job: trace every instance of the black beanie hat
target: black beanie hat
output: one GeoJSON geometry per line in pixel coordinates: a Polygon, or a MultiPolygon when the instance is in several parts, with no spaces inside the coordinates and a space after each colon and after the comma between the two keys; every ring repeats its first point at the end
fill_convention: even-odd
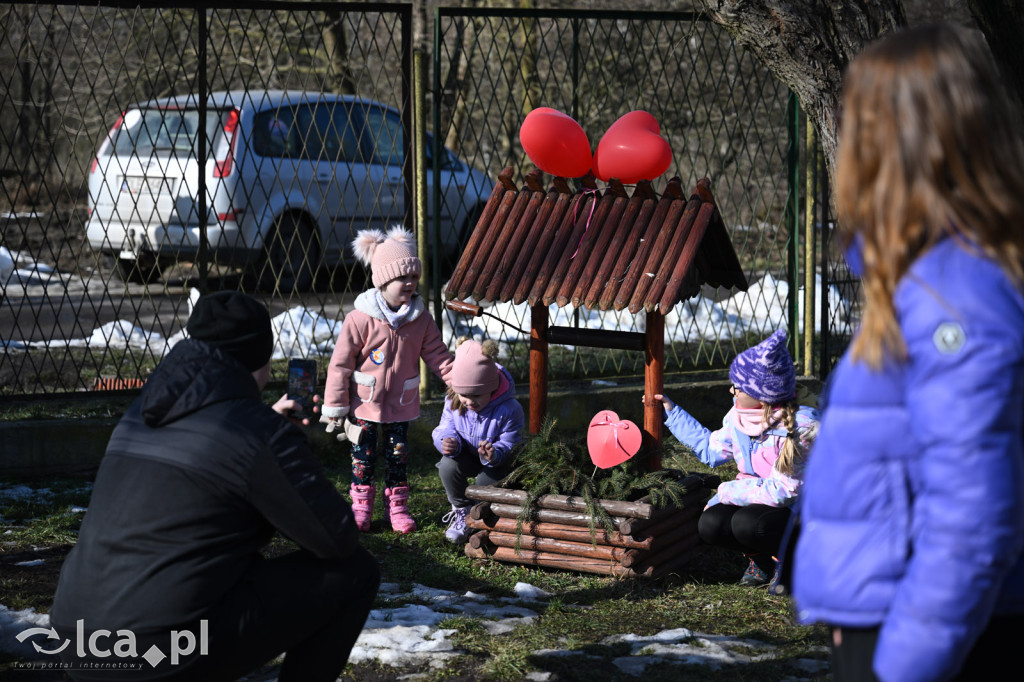
{"type": "Polygon", "coordinates": [[[202,341],[231,355],[250,371],[254,371],[264,366],[271,358],[273,347],[273,336],[269,314],[264,305],[247,295],[238,291],[228,290],[201,296],[195,306],[187,323],[187,330],[190,337],[202,341]]]}

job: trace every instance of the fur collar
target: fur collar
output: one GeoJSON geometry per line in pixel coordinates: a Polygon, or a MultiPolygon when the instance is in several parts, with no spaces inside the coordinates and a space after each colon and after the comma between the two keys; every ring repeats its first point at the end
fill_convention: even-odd
{"type": "MultiPolygon", "coordinates": [[[[388,320],[380,309],[376,297],[376,289],[368,289],[357,296],[354,303],[355,309],[369,316],[388,325],[388,320]]],[[[426,309],[418,292],[413,295],[409,305],[409,312],[405,319],[405,322],[411,322],[417,319],[426,309]]]]}

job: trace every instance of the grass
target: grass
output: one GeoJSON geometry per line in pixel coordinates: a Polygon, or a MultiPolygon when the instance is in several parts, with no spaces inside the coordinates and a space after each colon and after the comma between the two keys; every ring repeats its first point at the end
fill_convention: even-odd
{"type": "MultiPolygon", "coordinates": [[[[646,636],[674,628],[755,640],[776,646],[773,658],[719,668],[662,663],[647,666],[642,677],[647,682],[666,680],[757,680],[828,679],[825,673],[807,672],[798,659],[827,659],[825,628],[795,625],[789,599],[735,584],[746,565],[742,557],[733,552],[708,547],[685,571],[657,580],[625,580],[471,559],[445,541],[441,518],[448,508],[430,444],[413,443],[410,482],[413,493],[409,501],[420,530],[407,535],[394,534],[381,522],[382,500],[378,499],[372,532],[363,535],[363,544],[381,562],[384,580],[406,587],[414,583],[463,593],[470,590],[491,599],[514,596],[516,582],[526,582],[556,595],[540,608],[533,624],[499,636],[489,635],[478,620],[455,614],[440,625],[456,630],[450,638],[461,655],[439,669],[399,670],[377,664],[349,666],[343,680],[388,680],[416,671],[423,680],[522,680],[530,672],[550,672],[553,680],[634,679],[618,670],[611,661],[629,652],[628,644],[602,642],[607,637],[627,633],[646,636]],[[536,655],[538,650],[556,648],[572,652],[558,657],[536,655]]],[[[87,507],[91,484],[86,477],[20,482],[50,492],[19,500],[0,499],[0,602],[12,609],[50,610],[58,563],[73,543],[83,515],[74,508],[87,507]],[[48,581],[35,578],[37,569],[14,569],[13,559],[22,556],[45,556],[53,574],[48,581]]],[[[317,448],[328,475],[342,491],[349,487],[349,459],[345,448],[328,444],[317,448]]],[[[286,551],[291,544],[278,536],[267,550],[270,554],[286,551]]],[[[378,597],[377,607],[400,605],[404,600],[378,597]]],[[[15,659],[0,655],[0,678],[15,659]]],[[[691,471],[707,470],[694,461],[686,463],[691,471]]],[[[715,471],[727,479],[734,473],[720,469],[715,471]]]]}

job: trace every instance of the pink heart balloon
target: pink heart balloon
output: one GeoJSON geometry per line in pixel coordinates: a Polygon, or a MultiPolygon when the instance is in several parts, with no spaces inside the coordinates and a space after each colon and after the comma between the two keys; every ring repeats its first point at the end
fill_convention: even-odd
{"type": "Polygon", "coordinates": [[[651,180],[663,174],[671,166],[672,154],[669,144],[660,134],[660,127],[656,119],[646,111],[639,110],[626,113],[610,126],[600,141],[593,157],[593,172],[596,177],[605,181],[615,178],[626,184],[632,184],[642,180],[651,180]]]}
{"type": "Polygon", "coordinates": [[[602,410],[593,417],[589,426],[587,440],[588,453],[596,466],[603,469],[611,468],[630,459],[639,451],[642,440],[641,428],[629,420],[620,420],[617,414],[610,410],[602,410]]]}
{"type": "Polygon", "coordinates": [[[533,110],[525,117],[520,129],[520,139],[524,152],[539,169],[553,175],[570,178],[583,176],[590,170],[592,158],[591,149],[588,137],[578,122],[570,116],[549,107],[541,107],[533,110]]]}

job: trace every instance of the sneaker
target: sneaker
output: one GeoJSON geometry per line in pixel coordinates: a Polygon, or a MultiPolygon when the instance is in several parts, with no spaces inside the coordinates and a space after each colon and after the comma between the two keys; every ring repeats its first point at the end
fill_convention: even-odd
{"type": "Polygon", "coordinates": [[[768,587],[768,592],[773,595],[780,596],[785,596],[787,593],[786,586],[780,582],[781,578],[781,570],[782,566],[780,562],[776,559],[775,570],[768,587]]]}
{"type": "Polygon", "coordinates": [[[745,586],[751,586],[751,587],[764,585],[768,583],[770,579],[767,573],[763,570],[751,559],[748,567],[740,580],[739,584],[745,586]]]}
{"type": "Polygon", "coordinates": [[[468,511],[468,507],[454,507],[443,517],[442,521],[449,524],[445,534],[446,539],[453,544],[463,544],[466,540],[468,533],[466,525],[466,515],[468,511]]]}

